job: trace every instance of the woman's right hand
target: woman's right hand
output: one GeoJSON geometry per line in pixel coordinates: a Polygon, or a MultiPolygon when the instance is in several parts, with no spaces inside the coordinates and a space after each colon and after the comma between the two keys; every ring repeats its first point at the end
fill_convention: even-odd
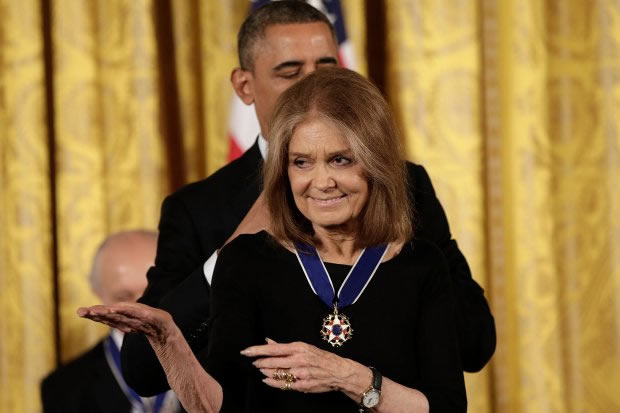
{"type": "Polygon", "coordinates": [[[222,389],[218,382],[205,371],[193,354],[189,346],[168,312],[139,303],[128,302],[111,305],[98,305],[90,307],[80,308],[76,311],[80,317],[87,318],[107,325],[127,333],[140,333],[146,336],[154,350],[165,372],[169,383],[186,410],[192,412],[196,411],[217,412],[221,409],[223,397],[222,389]]]}
{"type": "Polygon", "coordinates": [[[165,344],[170,334],[174,331],[176,326],[170,314],[165,311],[139,303],[128,302],[111,305],[97,305],[89,307],[82,307],[77,310],[77,314],[81,317],[102,323],[127,333],[140,333],[146,335],[150,342],[161,345],[165,344]]]}

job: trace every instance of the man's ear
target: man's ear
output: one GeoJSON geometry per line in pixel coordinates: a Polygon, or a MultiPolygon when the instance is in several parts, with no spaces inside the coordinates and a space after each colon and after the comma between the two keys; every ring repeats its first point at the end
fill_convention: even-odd
{"type": "Polygon", "coordinates": [[[240,99],[247,105],[254,103],[253,82],[253,77],[251,72],[237,67],[231,73],[231,80],[232,86],[235,92],[240,99]]]}

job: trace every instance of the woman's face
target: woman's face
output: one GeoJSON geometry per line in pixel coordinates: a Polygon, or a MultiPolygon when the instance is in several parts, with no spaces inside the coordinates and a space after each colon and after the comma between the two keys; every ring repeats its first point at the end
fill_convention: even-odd
{"type": "Polygon", "coordinates": [[[288,174],[296,206],[305,217],[312,222],[315,230],[322,228],[334,230],[340,229],[350,232],[368,199],[368,184],[361,166],[353,160],[351,151],[342,133],[330,123],[318,118],[310,118],[296,127],[289,145],[288,174]]]}

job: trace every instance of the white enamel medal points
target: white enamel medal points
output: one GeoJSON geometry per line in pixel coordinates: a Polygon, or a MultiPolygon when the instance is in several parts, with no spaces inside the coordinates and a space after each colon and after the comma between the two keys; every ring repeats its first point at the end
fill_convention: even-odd
{"type": "Polygon", "coordinates": [[[347,316],[343,314],[339,314],[336,305],[334,308],[334,312],[323,319],[323,323],[321,331],[322,338],[334,347],[340,347],[343,343],[347,341],[352,337],[353,330],[347,316]]]}

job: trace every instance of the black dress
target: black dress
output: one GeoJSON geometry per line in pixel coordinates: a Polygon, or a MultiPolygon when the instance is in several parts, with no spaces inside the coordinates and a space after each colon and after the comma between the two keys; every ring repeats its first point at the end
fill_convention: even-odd
{"type": "MultiPolygon", "coordinates": [[[[212,284],[209,342],[207,369],[222,385],[224,392],[223,411],[316,412],[332,411],[347,412],[359,411],[358,403],[339,392],[312,394],[274,389],[261,382],[263,376],[240,351],[249,346],[265,343],[266,336],[280,343],[301,341],[368,366],[374,366],[385,376],[403,385],[417,389],[427,396],[432,412],[460,412],[466,410],[465,389],[454,320],[453,301],[449,285],[448,268],[442,253],[430,243],[418,240],[407,243],[398,255],[380,265],[373,278],[356,303],[340,310],[350,318],[354,336],[337,349],[322,339],[320,333],[322,319],[332,311],[312,291],[295,255],[281,246],[266,232],[254,235],[242,235],[229,244],[219,255],[212,284]]],[[[351,267],[344,265],[325,263],[337,291],[351,267]]]]}

